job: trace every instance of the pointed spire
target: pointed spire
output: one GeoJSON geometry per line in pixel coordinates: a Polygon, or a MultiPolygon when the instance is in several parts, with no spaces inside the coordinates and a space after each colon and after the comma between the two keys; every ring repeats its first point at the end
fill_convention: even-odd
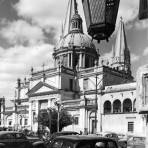
{"type": "Polygon", "coordinates": [[[114,51],[113,64],[112,63],[113,67],[117,67],[120,70],[125,70],[125,71],[130,73],[131,69],[130,71],[130,52],[127,45],[126,35],[125,31],[124,24],[122,17],[121,16],[119,26],[116,39],[114,51]]]}
{"type": "Polygon", "coordinates": [[[123,19],[121,16],[120,21],[119,28],[117,34],[117,36],[115,44],[115,57],[121,59],[124,57],[124,50],[128,49],[126,37],[124,25],[123,19]]]}
{"type": "Polygon", "coordinates": [[[69,33],[73,30],[75,31],[73,32],[81,32],[82,34],[83,30],[82,23],[82,19],[78,13],[78,5],[76,0],[69,0],[68,7],[65,20],[64,27],[64,31],[63,36],[67,35],[69,33]]]}
{"type": "Polygon", "coordinates": [[[115,56],[115,53],[114,46],[112,46],[112,58],[116,57],[115,56]]]}
{"type": "Polygon", "coordinates": [[[61,29],[61,34],[60,39],[64,38],[63,37],[64,31],[63,24],[62,22],[61,29]]]}
{"type": "Polygon", "coordinates": [[[65,21],[64,26],[64,33],[63,34],[64,36],[69,33],[70,29],[71,21],[72,18],[75,13],[75,9],[74,0],[69,0],[68,7],[67,8],[65,21]]]}
{"type": "Polygon", "coordinates": [[[79,14],[78,13],[77,3],[76,0],[74,0],[74,8],[75,14],[79,14]]]}

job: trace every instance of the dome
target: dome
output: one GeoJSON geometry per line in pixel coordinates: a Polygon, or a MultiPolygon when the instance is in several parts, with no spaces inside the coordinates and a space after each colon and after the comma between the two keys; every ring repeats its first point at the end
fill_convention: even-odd
{"type": "Polygon", "coordinates": [[[80,15],[78,14],[74,14],[72,18],[72,20],[78,19],[82,20],[80,15]]]}
{"type": "Polygon", "coordinates": [[[62,38],[56,47],[57,50],[61,48],[65,48],[70,46],[71,45],[77,47],[81,47],[85,48],[96,49],[94,43],[93,43],[91,38],[85,34],[81,33],[71,33],[62,38]]]}

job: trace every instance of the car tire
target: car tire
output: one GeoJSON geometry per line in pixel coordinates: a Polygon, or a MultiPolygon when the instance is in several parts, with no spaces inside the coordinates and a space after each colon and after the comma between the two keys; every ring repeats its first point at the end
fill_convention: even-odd
{"type": "Polygon", "coordinates": [[[127,148],[127,142],[124,142],[123,146],[121,147],[123,148],[127,148]]]}

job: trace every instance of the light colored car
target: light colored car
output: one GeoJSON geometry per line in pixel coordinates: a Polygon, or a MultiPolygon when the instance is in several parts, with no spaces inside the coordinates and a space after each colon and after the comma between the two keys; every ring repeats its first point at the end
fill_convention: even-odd
{"type": "Polygon", "coordinates": [[[145,148],[145,142],[146,138],[144,137],[136,136],[132,136],[128,139],[127,144],[127,148],[145,148]]]}

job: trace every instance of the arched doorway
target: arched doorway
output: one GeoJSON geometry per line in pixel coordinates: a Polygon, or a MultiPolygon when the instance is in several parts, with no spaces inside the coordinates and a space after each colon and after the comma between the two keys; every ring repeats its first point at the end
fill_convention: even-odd
{"type": "Polygon", "coordinates": [[[111,102],[109,101],[105,101],[104,106],[104,114],[108,114],[111,113],[111,102]]]}
{"type": "Polygon", "coordinates": [[[120,113],[121,111],[121,101],[119,100],[115,100],[113,103],[113,113],[120,113]]]}
{"type": "Polygon", "coordinates": [[[132,101],[129,99],[125,99],[123,103],[123,112],[132,112],[132,101]]]}
{"type": "Polygon", "coordinates": [[[96,132],[95,123],[95,112],[93,110],[91,113],[90,111],[89,118],[89,133],[93,134],[94,133],[96,132]]]}

